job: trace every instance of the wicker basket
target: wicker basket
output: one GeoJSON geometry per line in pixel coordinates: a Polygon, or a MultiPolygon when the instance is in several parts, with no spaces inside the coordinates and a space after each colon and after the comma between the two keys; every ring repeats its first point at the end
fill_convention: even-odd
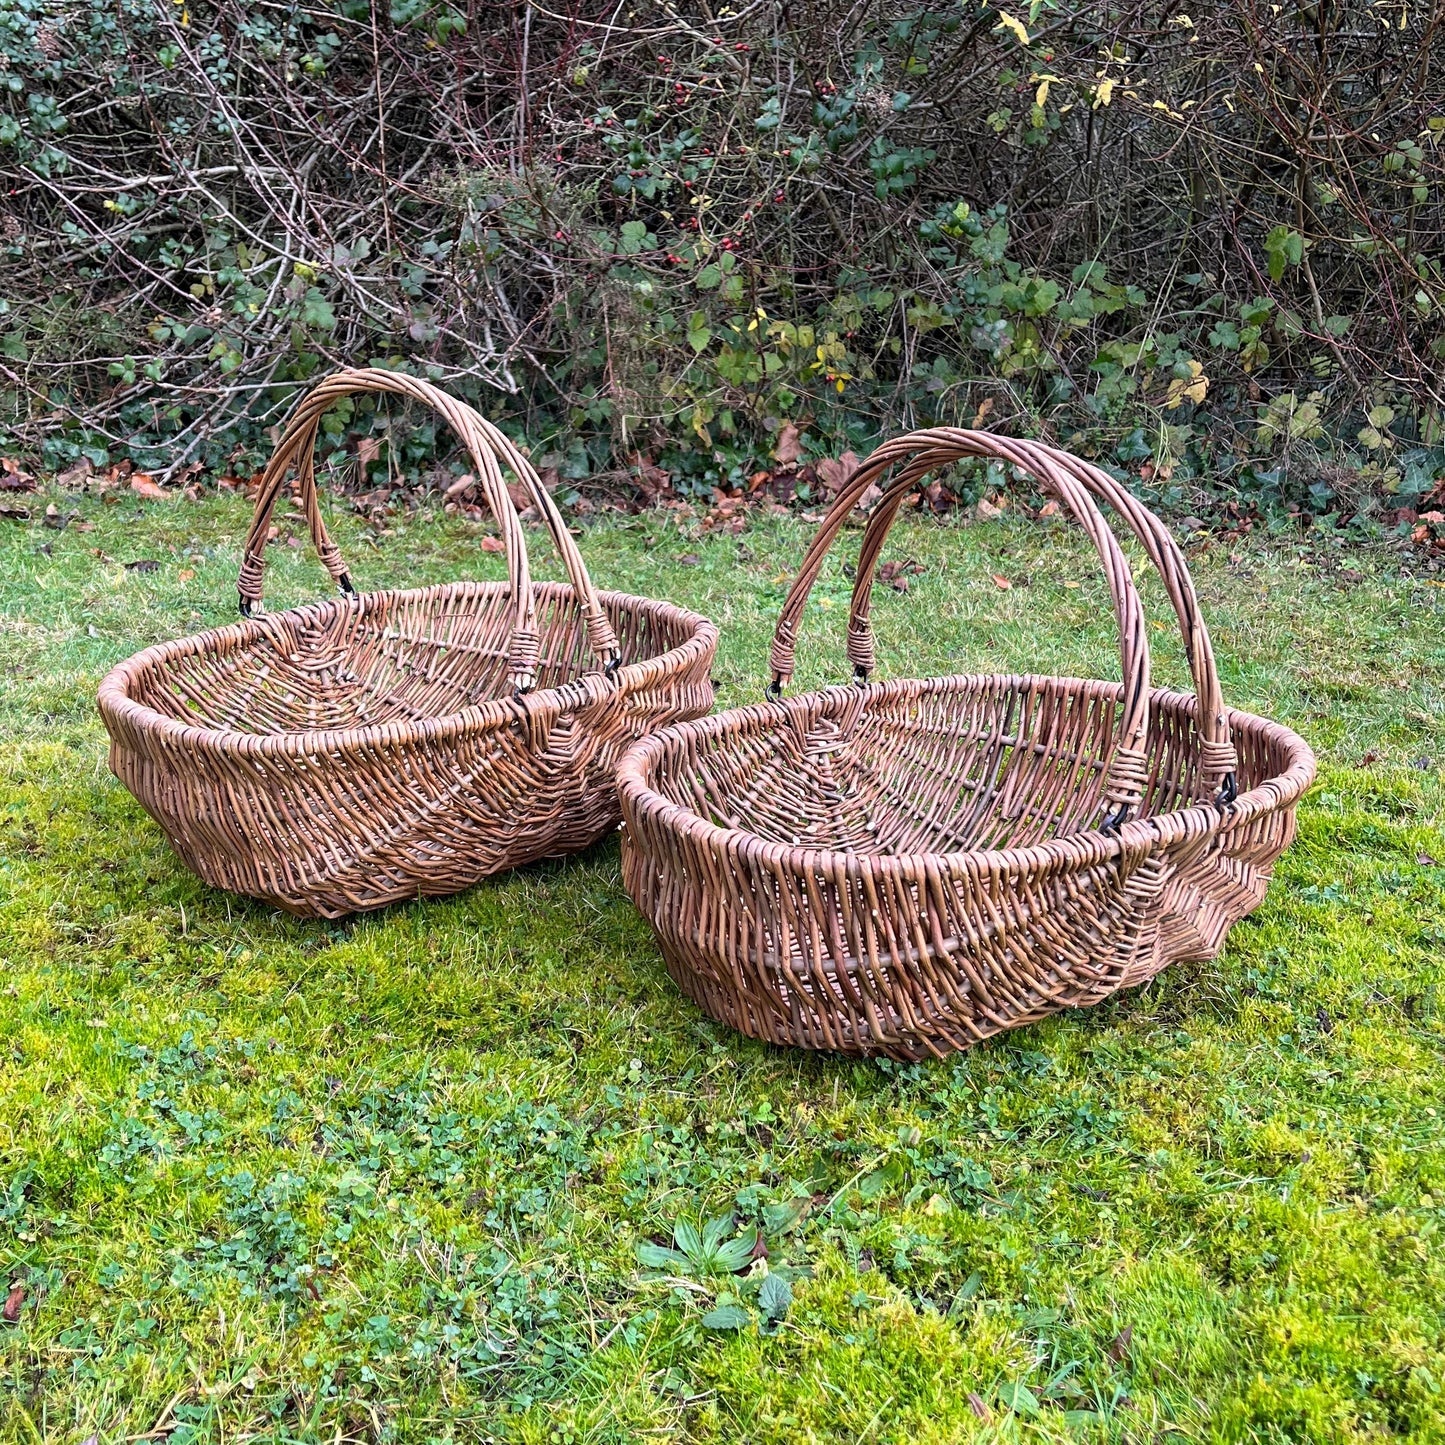
{"type": "Polygon", "coordinates": [[[1165,527],[1106,473],[1055,449],[978,432],[936,429],[885,444],[851,477],[825,520],[784,605],[772,649],[773,701],[660,730],[633,748],[619,766],[625,886],[656,931],[671,976],[709,1014],[756,1038],[813,1048],[915,1059],[968,1047],[991,1035],[1146,981],[1173,960],[1212,957],[1230,925],[1261,902],[1273,863],[1293,836],[1295,804],[1315,773],[1310,748],[1286,727],[1223,707],[1212,652],[1182,555],[1165,527]],[[1030,475],[1086,528],[1100,553],[1120,626],[1123,684],[1039,676],[964,676],[867,684],[874,659],[867,606],[882,542],[906,494],[929,472],[961,457],[997,457],[1030,475]],[[848,646],[856,683],[776,701],[792,670],[795,626],[827,550],[865,490],[897,465],[866,530],[850,616],[848,646]],[[1161,572],[1182,627],[1196,695],[1151,690],[1143,614],[1128,568],[1094,498],[1116,507],[1161,572]]]}
{"type": "Polygon", "coordinates": [[[416,378],[381,370],[339,372],[299,404],[264,474],[239,580],[243,622],[147,649],[115,668],[102,682],[98,704],[111,738],[111,768],[165,831],[185,863],[212,885],[268,900],[296,914],[334,917],[404,899],[452,893],[495,871],[584,848],[620,819],[613,780],[617,758],[630,742],[662,723],[702,716],[712,705],[710,670],[718,633],[707,619],[662,601],[595,590],[566,526],[536,473],[505,437],[470,408],[416,378]],[[320,516],[311,454],[321,417],[336,401],[356,392],[386,392],[424,401],[445,417],[469,448],[480,488],[498,522],[509,566],[507,583],[468,582],[357,595],[320,516]],[[345,596],[269,616],[249,616],[260,594],[271,511],[293,464],[312,538],[345,596]],[[497,464],[500,455],[525,486],[562,554],[572,584],[531,584],[524,534],[497,464]]]}

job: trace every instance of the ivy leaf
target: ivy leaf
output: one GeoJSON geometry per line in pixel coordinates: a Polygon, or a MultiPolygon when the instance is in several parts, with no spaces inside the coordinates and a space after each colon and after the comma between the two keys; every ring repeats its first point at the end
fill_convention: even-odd
{"type": "Polygon", "coordinates": [[[301,310],[301,320],[304,325],[327,331],[334,330],[336,323],[336,318],[333,308],[320,290],[311,286],[307,291],[301,310]]]}
{"type": "Polygon", "coordinates": [[[656,240],[649,235],[645,222],[633,220],[624,223],[621,227],[621,254],[635,255],[646,249],[650,241],[656,240]]]}
{"type": "Polygon", "coordinates": [[[751,1318],[746,1310],[734,1304],[725,1304],[717,1307],[702,1316],[701,1323],[703,1327],[711,1330],[724,1331],[741,1329],[749,1323],[751,1318]]]}

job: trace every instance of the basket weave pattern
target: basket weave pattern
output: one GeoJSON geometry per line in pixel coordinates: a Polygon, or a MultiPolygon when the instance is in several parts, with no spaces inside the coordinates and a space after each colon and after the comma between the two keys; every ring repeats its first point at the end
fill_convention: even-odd
{"type": "Polygon", "coordinates": [[[245,611],[258,602],[270,513],[292,463],[300,472],[300,500],[321,556],[348,595],[149,648],[111,671],[98,699],[111,739],[111,768],[160,824],[189,868],[216,886],[260,897],[298,914],[333,917],[407,898],[450,894],[495,871],[585,848],[618,822],[614,767],[625,746],[661,723],[702,716],[712,705],[710,670],[718,633],[707,620],[668,603],[594,589],[562,519],[530,465],[474,411],[413,377],[364,370],[331,377],[302,402],[264,475],[239,586],[245,611]],[[321,518],[310,460],[320,417],[342,395],[385,390],[434,405],[464,439],[507,548],[508,583],[464,582],[357,596],[321,518]],[[568,566],[571,584],[531,584],[523,533],[497,464],[499,454],[528,488],[568,566]]]}
{"type": "Polygon", "coordinates": [[[633,748],[620,767],[626,887],[656,931],[670,974],[706,1011],[749,1035],[774,1042],[907,1059],[938,1055],[1147,980],[1173,960],[1213,956],[1231,924],[1261,902],[1273,863],[1293,837],[1295,803],[1313,776],[1314,759],[1301,739],[1279,725],[1225,708],[1185,562],[1165,528],[1109,477],[1060,452],[986,434],[935,430],[882,447],[841,491],[784,606],[771,656],[778,684],[790,674],[797,619],[829,546],[865,488],[898,466],[866,529],[849,625],[849,651],[859,682],[663,729],[633,748]],[[1002,455],[1063,501],[1096,542],[1120,620],[1123,684],[1036,676],[975,676],[865,683],[873,654],[866,607],[883,539],[907,491],[938,465],[967,455],[1002,455]],[[1095,499],[1113,501],[1159,567],[1183,628],[1197,695],[1152,690],[1139,596],[1095,499]]]}

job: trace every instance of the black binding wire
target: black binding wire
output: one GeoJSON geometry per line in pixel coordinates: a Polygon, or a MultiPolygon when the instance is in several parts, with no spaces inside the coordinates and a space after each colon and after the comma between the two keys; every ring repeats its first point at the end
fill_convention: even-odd
{"type": "Polygon", "coordinates": [[[869,673],[869,668],[856,663],[853,668],[853,681],[855,685],[864,686],[868,683],[869,673]]]}
{"type": "MultiPolygon", "coordinates": [[[[238,592],[238,609],[242,619],[250,619],[255,615],[252,601],[238,592]]],[[[350,578],[348,573],[343,573],[337,580],[340,593],[343,595],[356,596],[356,590],[350,578]]]]}
{"type": "Polygon", "coordinates": [[[1237,774],[1232,770],[1223,777],[1218,794],[1215,800],[1217,806],[1222,810],[1226,809],[1235,802],[1238,796],[1237,774]]]}
{"type": "Polygon", "coordinates": [[[776,702],[781,701],[783,681],[781,673],[775,673],[772,680],[765,690],[765,695],[768,701],[776,702]]]}
{"type": "Polygon", "coordinates": [[[1132,806],[1127,801],[1119,804],[1113,813],[1106,815],[1100,825],[1100,831],[1109,836],[1116,834],[1128,818],[1132,806]]]}

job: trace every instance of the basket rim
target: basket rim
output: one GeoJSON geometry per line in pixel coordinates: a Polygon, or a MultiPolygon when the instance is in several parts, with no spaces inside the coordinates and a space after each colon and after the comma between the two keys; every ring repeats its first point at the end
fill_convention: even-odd
{"type": "MultiPolygon", "coordinates": [[[[435,717],[341,728],[251,734],[182,722],[132,697],[129,688],[140,675],[215,642],[227,653],[265,636],[278,617],[317,616],[388,602],[429,600],[456,593],[507,593],[507,582],[461,579],[417,588],[382,589],[322,599],[151,645],[116,664],[107,672],[98,689],[97,705],[108,726],[114,721],[187,750],[225,756],[308,756],[318,752],[348,754],[373,751],[377,746],[428,745],[531,720],[537,714],[559,716],[605,694],[601,673],[583,672],[567,683],[518,696],[497,698],[435,717]]],[[[705,616],[670,601],[617,591],[598,591],[598,600],[651,611],[669,611],[692,632],[674,648],[619,668],[613,682],[613,695],[624,696],[668,674],[684,671],[718,644],[719,628],[705,616]]],[[[569,582],[543,581],[531,583],[534,596],[576,598],[569,582]]]]}
{"type": "MultiPolygon", "coordinates": [[[[640,813],[659,825],[716,849],[735,850],[749,860],[808,870],[849,871],[862,867],[903,876],[994,870],[1002,874],[1045,874],[1064,867],[1096,865],[1118,854],[1170,845],[1217,831],[1226,819],[1232,828],[1295,803],[1315,779],[1317,763],[1313,751],[1304,739],[1282,723],[1225,706],[1232,731],[1274,730],[1291,753],[1285,771],[1242,793],[1226,811],[1209,802],[1128,821],[1113,835],[1094,828],[1026,847],[889,854],[862,853],[773,842],[747,830],[722,827],[662,795],[648,781],[649,768],[670,738],[685,735],[719,738],[748,723],[781,723],[789,713],[810,709],[819,699],[841,701],[856,696],[860,684],[836,685],[664,726],[633,743],[618,762],[617,785],[626,820],[640,813]]],[[[938,691],[960,683],[996,683],[1027,687],[1043,684],[1100,688],[1121,697],[1124,684],[1049,674],[950,674],[922,679],[895,679],[861,685],[873,700],[925,686],[938,691]]],[[[1151,690],[1151,708],[1195,710],[1198,699],[1192,694],[1156,687],[1151,690]]]]}

